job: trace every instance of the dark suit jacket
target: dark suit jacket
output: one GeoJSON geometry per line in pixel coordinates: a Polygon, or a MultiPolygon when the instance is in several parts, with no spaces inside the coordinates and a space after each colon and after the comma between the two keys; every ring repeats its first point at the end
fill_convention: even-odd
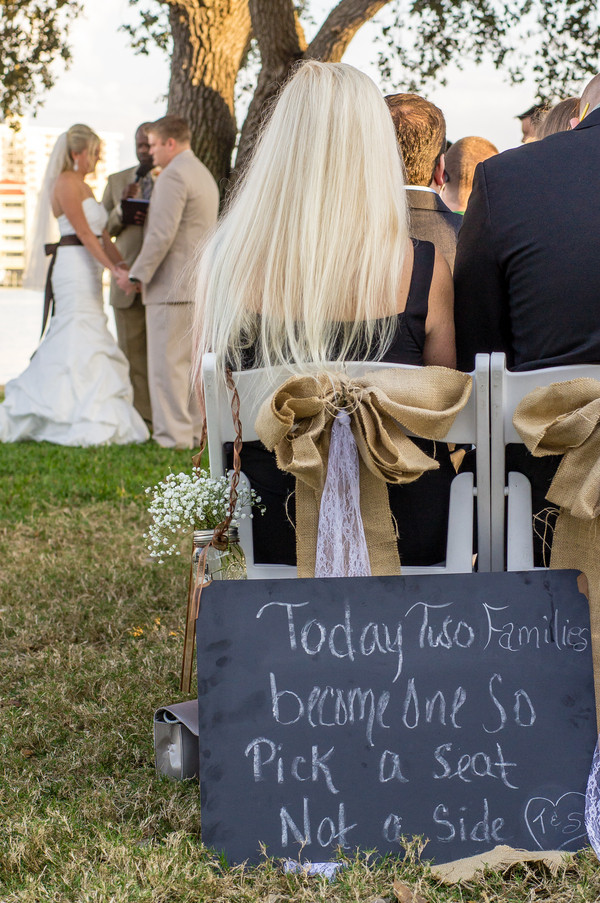
{"type": "Polygon", "coordinates": [[[576,363],[600,362],[600,186],[596,177],[600,153],[600,109],[591,113],[574,131],[558,133],[491,158],[478,166],[457,249],[455,272],[455,326],[459,369],[472,370],[476,352],[505,351],[511,369],[526,370],[576,363]]]}
{"type": "Polygon", "coordinates": [[[432,242],[448,263],[453,271],[458,233],[462,225],[463,217],[459,214],[453,212],[448,208],[437,194],[430,191],[412,190],[407,185],[407,196],[410,209],[411,227],[410,233],[412,237],[422,240],[432,242]]]}

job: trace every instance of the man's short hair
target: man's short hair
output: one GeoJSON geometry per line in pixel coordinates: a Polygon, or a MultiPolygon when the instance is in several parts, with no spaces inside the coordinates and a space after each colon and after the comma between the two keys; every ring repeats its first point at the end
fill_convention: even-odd
{"type": "Polygon", "coordinates": [[[446,125],[443,113],[437,106],[416,94],[402,93],[385,97],[392,117],[405,165],[407,184],[429,186],[440,158],[446,148],[446,125]]]}
{"type": "Polygon", "coordinates": [[[179,143],[189,142],[191,139],[191,131],[187,121],[183,118],[175,115],[169,114],[154,122],[149,124],[148,131],[159,136],[163,143],[169,138],[172,138],[179,143]]]}

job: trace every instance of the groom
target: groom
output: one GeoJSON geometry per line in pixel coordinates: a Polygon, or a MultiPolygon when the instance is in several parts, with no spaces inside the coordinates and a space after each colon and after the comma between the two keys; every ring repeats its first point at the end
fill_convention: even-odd
{"type": "Polygon", "coordinates": [[[207,168],[196,157],[190,147],[191,132],[185,119],[168,114],[148,127],[149,146],[154,165],[163,169],[153,188],[141,251],[128,272],[124,270],[118,278],[119,287],[128,292],[141,283],[143,302],[145,306],[148,350],[148,374],[153,423],[153,437],[162,447],[191,448],[198,444],[201,433],[200,416],[190,382],[192,347],[191,335],[193,286],[188,275],[198,243],[216,223],[219,203],[217,184],[207,168]]]}

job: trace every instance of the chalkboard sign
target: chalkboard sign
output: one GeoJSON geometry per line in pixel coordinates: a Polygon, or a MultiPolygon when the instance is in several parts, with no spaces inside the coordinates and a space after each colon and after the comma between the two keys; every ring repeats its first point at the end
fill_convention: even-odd
{"type": "Polygon", "coordinates": [[[588,602],[578,589],[574,570],[472,575],[214,582],[204,591],[197,629],[202,840],[235,862],[260,860],[261,843],[271,856],[321,861],[333,858],[337,847],[399,853],[400,836],[421,835],[429,839],[423,856],[443,862],[487,851],[500,843],[530,849],[576,850],[585,845],[584,796],[596,739],[596,727],[588,602]]]}

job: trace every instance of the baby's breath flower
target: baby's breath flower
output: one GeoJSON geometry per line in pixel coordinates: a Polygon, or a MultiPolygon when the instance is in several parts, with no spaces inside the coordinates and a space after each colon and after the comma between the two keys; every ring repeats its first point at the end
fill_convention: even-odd
{"type": "MultiPolygon", "coordinates": [[[[211,478],[207,472],[194,467],[191,473],[168,474],[164,480],[146,490],[147,495],[154,491],[149,507],[153,522],[144,538],[150,539],[152,544],[148,546],[151,556],[159,558],[159,563],[164,563],[164,556],[181,555],[177,547],[183,537],[194,529],[199,530],[213,529],[225,519],[228,514],[230,505],[230,483],[228,477],[211,478]]],[[[238,492],[238,498],[233,512],[234,522],[253,516],[245,509],[256,507],[264,514],[264,509],[253,491],[243,487],[238,492]]]]}

